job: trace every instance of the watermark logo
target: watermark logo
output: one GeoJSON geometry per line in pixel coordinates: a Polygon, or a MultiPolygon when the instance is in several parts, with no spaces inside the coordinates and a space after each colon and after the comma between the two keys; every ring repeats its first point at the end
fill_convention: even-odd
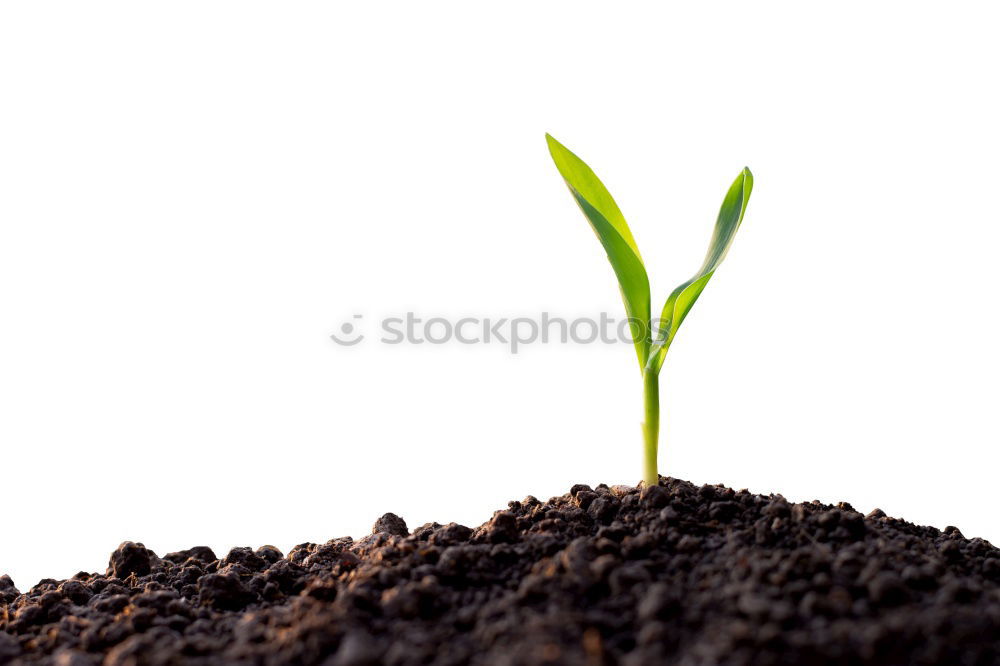
{"type": "Polygon", "coordinates": [[[358,322],[364,317],[360,314],[354,314],[351,321],[345,321],[339,328],[339,335],[336,333],[330,335],[331,339],[340,346],[353,346],[363,341],[365,336],[359,332],[358,322]]]}
{"type": "MultiPolygon", "coordinates": [[[[501,317],[497,318],[467,316],[463,317],[421,316],[413,312],[406,312],[399,316],[388,316],[368,325],[370,330],[378,330],[378,344],[393,345],[446,345],[450,344],[473,345],[505,345],[512,354],[518,354],[524,346],[535,344],[633,344],[633,340],[647,337],[647,322],[629,318],[617,319],[603,312],[596,317],[559,317],[545,311],[536,316],[501,317]]],[[[337,332],[329,335],[335,344],[346,347],[353,347],[366,339],[366,335],[361,332],[362,314],[354,314],[351,318],[340,325],[337,332]]],[[[653,320],[654,333],[658,327],[659,320],[653,320]]]]}

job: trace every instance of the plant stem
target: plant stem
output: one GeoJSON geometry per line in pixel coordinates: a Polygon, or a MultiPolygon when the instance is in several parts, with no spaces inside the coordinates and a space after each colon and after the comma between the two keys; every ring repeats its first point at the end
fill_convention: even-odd
{"type": "Polygon", "coordinates": [[[646,369],[643,373],[644,415],[643,429],[644,441],[644,480],[646,487],[658,485],[659,479],[657,465],[659,422],[659,389],[657,372],[646,369]]]}

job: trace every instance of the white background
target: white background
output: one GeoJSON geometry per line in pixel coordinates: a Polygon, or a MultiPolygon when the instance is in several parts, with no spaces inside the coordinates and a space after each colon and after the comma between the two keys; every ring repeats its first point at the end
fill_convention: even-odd
{"type": "Polygon", "coordinates": [[[657,305],[699,266],[724,189],[746,163],[756,174],[756,188],[732,251],[686,322],[663,370],[662,472],[676,477],[873,509],[1000,542],[995,485],[1000,433],[997,421],[1000,145],[995,4],[906,2],[629,4],[548,3],[6,3],[0,9],[0,431],[3,501],[0,566],[24,590],[39,579],[105,569],[108,553],[123,539],[142,541],[159,553],[192,546],[277,545],[365,534],[381,512],[396,511],[413,527],[432,520],[478,525],[512,498],[561,494],[573,483],[634,482],[640,477],[640,381],[629,346],[533,346],[514,357],[502,346],[337,346],[327,337],[356,313],[371,327],[380,317],[414,310],[426,316],[619,315],[621,307],[611,268],[548,158],[543,135],[549,131],[595,167],[619,202],[645,256],[657,305]]]}

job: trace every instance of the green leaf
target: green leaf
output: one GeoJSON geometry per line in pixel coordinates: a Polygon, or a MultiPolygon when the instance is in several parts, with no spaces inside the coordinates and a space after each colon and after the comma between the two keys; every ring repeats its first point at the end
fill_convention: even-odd
{"type": "Polygon", "coordinates": [[[702,267],[691,279],[681,284],[671,293],[664,306],[658,326],[660,330],[649,354],[647,367],[657,373],[661,369],[666,353],[684,319],[725,257],[736,233],[742,222],[753,185],[753,176],[748,168],[744,168],[727,192],[721,207],[707,254],[702,267]]]}
{"type": "Polygon", "coordinates": [[[641,370],[645,368],[651,341],[649,322],[651,312],[649,282],[637,245],[621,212],[611,195],[593,171],[579,158],[551,136],[546,134],[549,150],[559,171],[604,248],[618,280],[641,370]]]}

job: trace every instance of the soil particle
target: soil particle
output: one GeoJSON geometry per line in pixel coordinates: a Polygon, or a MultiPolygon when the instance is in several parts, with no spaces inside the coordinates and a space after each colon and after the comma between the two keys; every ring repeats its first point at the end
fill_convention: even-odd
{"type": "Polygon", "coordinates": [[[375,523],[372,530],[372,534],[384,533],[385,534],[405,537],[409,535],[409,531],[404,520],[398,516],[392,513],[386,513],[379,518],[375,523]]]}
{"type": "Polygon", "coordinates": [[[863,517],[848,504],[791,503],[782,498],[668,479],[652,487],[574,485],[568,494],[542,502],[532,496],[511,503],[478,528],[432,522],[411,531],[395,513],[379,517],[370,536],[296,545],[286,556],[273,546],[235,548],[220,558],[206,546],[157,555],[139,543],[125,542],[114,551],[105,574],[81,573],[66,581],[45,579],[22,595],[7,576],[0,576],[0,664],[59,666],[140,666],[446,664],[708,665],[829,664],[853,665],[1000,664],[1000,551],[981,539],[966,539],[955,526],[941,531],[891,518],[878,509],[863,517]]]}
{"type": "Polygon", "coordinates": [[[111,555],[106,574],[111,577],[126,579],[131,575],[142,576],[149,574],[156,556],[142,544],[125,541],[111,555]]]}

